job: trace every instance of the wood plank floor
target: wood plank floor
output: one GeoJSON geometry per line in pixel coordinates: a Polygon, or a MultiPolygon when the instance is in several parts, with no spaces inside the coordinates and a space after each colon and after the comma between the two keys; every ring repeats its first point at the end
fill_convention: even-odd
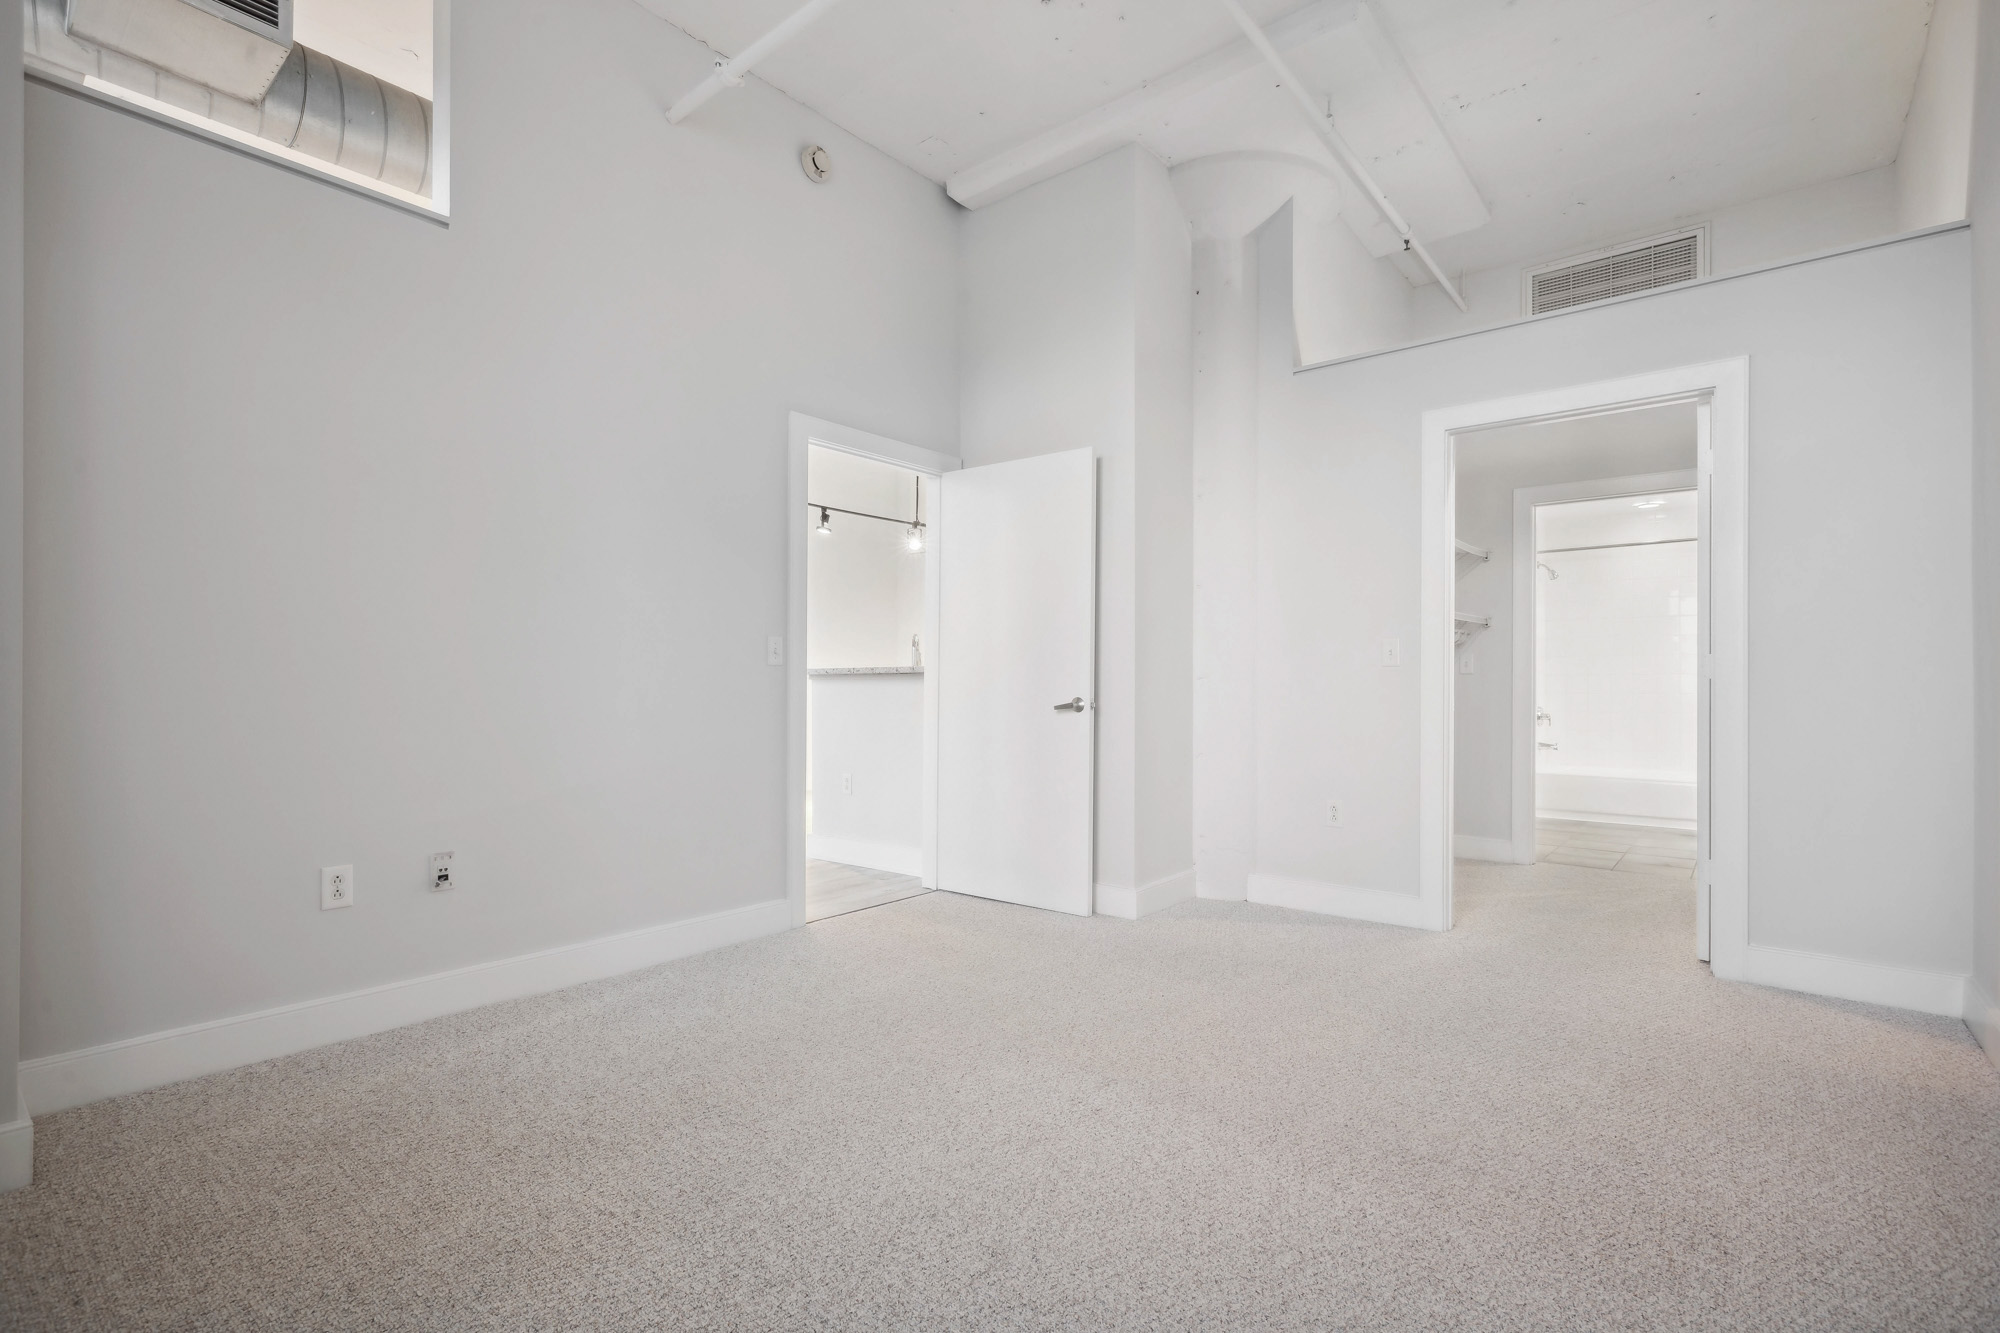
{"type": "Polygon", "coordinates": [[[897,901],[928,892],[919,877],[819,860],[808,860],[806,886],[807,921],[815,921],[897,901]]]}

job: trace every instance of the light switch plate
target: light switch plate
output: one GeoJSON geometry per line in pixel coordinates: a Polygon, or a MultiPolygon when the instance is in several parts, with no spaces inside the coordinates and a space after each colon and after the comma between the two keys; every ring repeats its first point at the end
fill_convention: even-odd
{"type": "Polygon", "coordinates": [[[784,662],[784,640],[782,636],[771,636],[767,643],[767,664],[773,666],[781,666],[784,662]]]}
{"type": "Polygon", "coordinates": [[[1386,638],[1382,640],[1381,653],[1382,666],[1400,666],[1402,662],[1400,640],[1395,638],[1386,638]]]}

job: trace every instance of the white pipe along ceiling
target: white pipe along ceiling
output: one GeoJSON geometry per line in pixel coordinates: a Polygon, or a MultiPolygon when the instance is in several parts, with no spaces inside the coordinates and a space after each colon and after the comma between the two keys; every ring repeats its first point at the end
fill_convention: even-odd
{"type": "Polygon", "coordinates": [[[677,124],[724,89],[741,85],[744,76],[760,61],[819,18],[839,0],[809,0],[804,6],[752,43],[734,58],[717,60],[714,73],[677,101],[667,112],[668,122],[677,124]]]}
{"type": "Polygon", "coordinates": [[[1238,0],[1218,0],[1276,75],[1285,90],[1303,113],[1315,133],[1362,190],[1367,193],[1390,226],[1401,236],[1404,247],[1417,255],[1439,285],[1461,312],[1467,311],[1467,303],[1351,147],[1337,131],[1332,122],[1255,20],[1244,10],[1238,0]]]}

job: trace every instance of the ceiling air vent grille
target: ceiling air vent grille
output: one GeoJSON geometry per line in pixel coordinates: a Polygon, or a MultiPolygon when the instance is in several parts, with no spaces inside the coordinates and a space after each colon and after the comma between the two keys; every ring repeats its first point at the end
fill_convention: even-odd
{"type": "Polygon", "coordinates": [[[1528,275],[1528,314],[1539,314],[1685,282],[1703,276],[1703,231],[1696,230],[1644,243],[1578,262],[1567,262],[1534,271],[1528,275]]]}
{"type": "Polygon", "coordinates": [[[235,12],[274,29],[279,27],[281,22],[281,10],[279,0],[213,0],[218,6],[235,12]]]}

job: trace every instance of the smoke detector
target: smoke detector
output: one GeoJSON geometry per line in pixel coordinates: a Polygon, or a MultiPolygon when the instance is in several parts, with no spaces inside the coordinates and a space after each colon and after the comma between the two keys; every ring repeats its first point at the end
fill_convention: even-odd
{"type": "Polygon", "coordinates": [[[801,165],[807,177],[816,182],[824,182],[830,174],[831,166],[830,154],[823,146],[813,145],[804,149],[801,155],[801,165]]]}

